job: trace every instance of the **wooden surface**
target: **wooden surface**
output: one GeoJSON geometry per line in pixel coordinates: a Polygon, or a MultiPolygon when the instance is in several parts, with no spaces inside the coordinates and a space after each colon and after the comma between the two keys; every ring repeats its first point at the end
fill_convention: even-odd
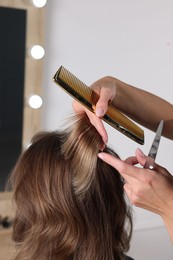
{"type": "MultiPolygon", "coordinates": [[[[31,137],[40,130],[40,109],[36,110],[29,107],[28,102],[29,97],[34,94],[41,95],[42,83],[42,72],[43,60],[35,60],[29,55],[29,51],[32,46],[38,44],[44,46],[44,8],[37,8],[33,6],[29,0],[0,0],[0,7],[4,7],[24,9],[27,11],[27,26],[26,45],[25,68],[24,98],[23,119],[23,150],[29,145],[31,137]]],[[[0,224],[0,260],[10,260],[14,259],[14,254],[15,250],[14,245],[11,239],[12,228],[4,228],[0,224]]],[[[15,211],[15,207],[12,203],[12,193],[2,192],[0,194],[0,217],[2,218],[7,217],[14,218],[15,211]]]]}
{"type": "Polygon", "coordinates": [[[11,236],[12,228],[8,229],[1,229],[0,227],[0,260],[12,260],[14,259],[15,251],[15,247],[11,239],[11,236]]]}
{"type": "MultiPolygon", "coordinates": [[[[12,231],[12,227],[8,228],[3,228],[1,224],[0,229],[0,260],[10,260],[14,259],[15,249],[14,243],[12,241],[11,237],[12,231]]],[[[12,202],[12,195],[14,195],[10,192],[1,192],[0,195],[0,217],[2,218],[7,217],[11,220],[14,219],[15,211],[15,207],[13,203],[12,202]]]]}
{"type": "Polygon", "coordinates": [[[23,126],[23,150],[27,147],[33,135],[39,131],[40,131],[40,127],[41,123],[40,121],[41,109],[33,109],[29,106],[28,102],[30,95],[36,94],[41,96],[42,92],[42,84],[43,70],[42,72],[44,58],[40,60],[36,60],[31,57],[29,53],[33,45],[40,45],[44,47],[44,27],[45,29],[44,20],[44,16],[45,8],[37,8],[31,4],[31,1],[27,0],[0,0],[0,7],[4,7],[24,9],[27,11],[27,24],[26,45],[25,68],[25,76],[24,91],[23,126]]]}
{"type": "MultiPolygon", "coordinates": [[[[6,7],[23,9],[27,10],[27,25],[26,46],[25,69],[25,74],[24,97],[24,106],[23,110],[24,114],[23,121],[23,150],[29,145],[31,137],[40,130],[40,109],[36,110],[29,107],[28,102],[29,97],[33,94],[41,95],[42,83],[42,72],[43,60],[35,60],[29,55],[29,51],[32,46],[38,44],[44,46],[44,8],[37,8],[33,6],[29,0],[0,0],[0,7],[6,7]]],[[[12,228],[3,228],[1,224],[0,229],[0,260],[10,260],[14,259],[14,255],[15,249],[14,245],[11,239],[12,228]]],[[[15,207],[12,203],[12,193],[1,192],[0,195],[0,218],[7,217],[14,218],[15,211],[15,207]]]]}

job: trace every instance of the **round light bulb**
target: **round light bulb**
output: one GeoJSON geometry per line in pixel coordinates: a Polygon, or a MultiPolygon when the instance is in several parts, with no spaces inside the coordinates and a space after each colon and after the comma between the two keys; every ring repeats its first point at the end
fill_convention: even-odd
{"type": "Polygon", "coordinates": [[[42,98],[38,95],[32,95],[29,99],[29,104],[31,108],[36,109],[40,108],[41,107],[43,102],[42,103],[42,98]]]}
{"type": "Polygon", "coordinates": [[[42,59],[44,57],[45,53],[45,51],[43,47],[39,45],[34,45],[31,49],[31,56],[35,59],[42,59]]]}
{"type": "Polygon", "coordinates": [[[32,0],[33,3],[36,7],[41,8],[45,6],[47,1],[48,0],[32,0]]]}

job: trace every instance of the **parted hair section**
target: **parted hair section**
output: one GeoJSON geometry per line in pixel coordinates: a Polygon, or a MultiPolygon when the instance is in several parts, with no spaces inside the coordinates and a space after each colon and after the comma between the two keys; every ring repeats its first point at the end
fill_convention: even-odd
{"type": "MultiPolygon", "coordinates": [[[[51,132],[43,132],[39,133],[33,137],[31,146],[21,154],[12,172],[9,182],[14,193],[14,201],[16,205],[16,213],[13,230],[13,238],[16,243],[17,251],[16,260],[108,260],[120,260],[125,259],[124,254],[129,248],[132,229],[132,220],[131,211],[126,201],[123,188],[123,181],[119,173],[113,168],[98,158],[98,153],[103,144],[102,139],[85,114],[81,114],[73,117],[70,121],[70,126],[64,130],[51,132]]],[[[104,151],[118,157],[117,153],[105,146],[104,151]]]]}

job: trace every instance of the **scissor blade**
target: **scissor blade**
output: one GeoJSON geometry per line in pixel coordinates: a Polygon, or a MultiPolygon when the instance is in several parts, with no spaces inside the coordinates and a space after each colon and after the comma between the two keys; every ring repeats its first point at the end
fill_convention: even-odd
{"type": "Polygon", "coordinates": [[[154,159],[155,159],[158,151],[160,141],[162,133],[163,126],[164,122],[165,121],[161,120],[158,127],[156,134],[151,147],[149,152],[148,156],[153,158],[154,159]]]}
{"type": "Polygon", "coordinates": [[[164,121],[162,120],[161,120],[158,127],[152,144],[149,152],[148,155],[146,162],[144,166],[144,168],[148,168],[153,169],[154,165],[154,164],[158,150],[161,137],[163,128],[164,121]]]}

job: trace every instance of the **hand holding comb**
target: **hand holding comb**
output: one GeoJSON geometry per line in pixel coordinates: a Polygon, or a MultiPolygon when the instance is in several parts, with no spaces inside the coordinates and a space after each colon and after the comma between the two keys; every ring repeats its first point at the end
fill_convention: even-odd
{"type": "MultiPolygon", "coordinates": [[[[70,95],[84,106],[90,110],[90,111],[94,112],[94,108],[99,98],[98,94],[86,85],[70,72],[62,66],[61,66],[55,74],[52,80],[56,83],[70,95]]],[[[106,113],[102,118],[104,121],[114,128],[119,131],[123,134],[130,138],[134,141],[140,144],[144,144],[144,131],[132,121],[127,117],[123,114],[116,108],[113,105],[109,104],[108,109],[106,113]]]]}

